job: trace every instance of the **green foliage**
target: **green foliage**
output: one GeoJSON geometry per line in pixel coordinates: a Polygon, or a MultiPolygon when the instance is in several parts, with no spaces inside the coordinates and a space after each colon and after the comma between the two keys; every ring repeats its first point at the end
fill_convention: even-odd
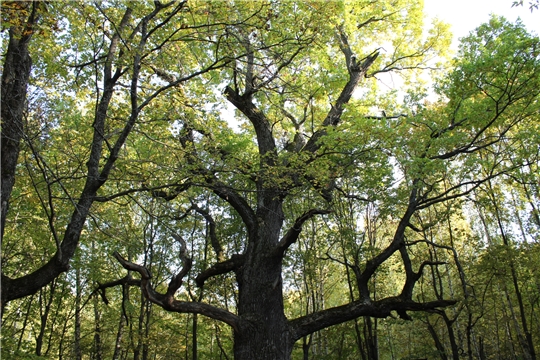
{"type": "MultiPolygon", "coordinates": [[[[35,359],[37,331],[44,325],[44,357],[74,359],[77,346],[85,358],[96,357],[99,344],[104,358],[111,358],[118,347],[123,358],[145,353],[168,358],[189,358],[195,346],[200,358],[214,359],[233,356],[233,330],[221,322],[197,315],[197,334],[193,332],[194,314],[169,313],[143,297],[137,287],[105,286],[115,280],[133,281],[139,276],[122,268],[111,255],[115,250],[151,271],[151,285],[162,294],[183,267],[182,250],[194,261],[175,297],[180,301],[198,301],[237,313],[240,271],[211,276],[200,289],[196,277],[213,265],[253,248],[242,205],[260,214],[274,211],[267,203],[282,201],[278,235],[284,238],[300,216],[313,209],[331,209],[333,213],[307,219],[298,238],[286,249],[282,274],[285,315],[290,319],[357,301],[374,301],[402,294],[411,270],[420,274],[412,299],[421,302],[451,298],[461,300],[456,307],[411,316],[423,322],[412,324],[396,319],[360,318],[315,332],[296,343],[292,358],[302,358],[305,348],[313,359],[368,357],[370,342],[375,342],[381,358],[439,357],[433,337],[438,336],[449,357],[453,343],[479,357],[481,348],[491,355],[508,356],[528,323],[532,339],[540,338],[533,321],[538,321],[539,201],[538,173],[540,65],[540,39],[527,33],[523,25],[495,17],[465,38],[456,57],[436,79],[436,100],[424,85],[425,68],[446,57],[450,36],[447,25],[436,21],[426,32],[421,1],[249,1],[190,1],[176,13],[161,11],[145,25],[152,31],[143,43],[141,24],[161,3],[113,1],[94,4],[79,1],[38,3],[46,17],[30,46],[34,60],[21,154],[2,246],[2,273],[15,278],[42,266],[55,254],[87,183],[89,155],[98,138],[104,138],[98,165],[100,172],[112,157],[119,156],[94,198],[69,272],[34,296],[10,302],[3,317],[2,354],[5,358],[35,359]],[[335,123],[327,121],[351,77],[345,47],[359,59],[380,52],[335,123]],[[228,87],[250,101],[264,117],[276,148],[262,154],[263,135],[254,120],[238,109],[233,113],[226,104],[228,87]],[[119,76],[108,104],[103,132],[96,135],[96,114],[106,86],[102,82],[106,66],[119,76]],[[362,298],[358,276],[401,235],[404,242],[378,266],[368,283],[371,299],[362,298]],[[402,88],[389,92],[375,79],[390,70],[399,75],[402,88]],[[107,54],[128,7],[131,11],[114,54],[107,54]],[[116,155],[113,148],[133,118],[134,127],[116,155]],[[476,343],[467,345],[465,338],[451,339],[451,332],[468,336],[476,343]],[[526,322],[515,321],[521,311],[525,308],[526,322]],[[311,152],[305,150],[311,139],[318,139],[311,152]],[[43,319],[49,298],[50,318],[43,319]],[[81,334],[75,333],[79,316],[81,334]]],[[[2,27],[20,28],[29,10],[23,3],[3,2],[2,27]]],[[[261,228],[268,219],[256,218],[261,228]]]]}

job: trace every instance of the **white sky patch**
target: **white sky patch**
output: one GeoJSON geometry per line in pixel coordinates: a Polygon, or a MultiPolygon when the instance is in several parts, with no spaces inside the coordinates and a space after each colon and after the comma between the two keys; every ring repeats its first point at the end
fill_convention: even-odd
{"type": "MultiPolygon", "coordinates": [[[[531,12],[528,6],[528,1],[524,1],[524,6],[512,7],[513,0],[456,0],[452,1],[434,0],[424,0],[425,28],[431,27],[432,21],[436,18],[450,25],[453,36],[453,40],[451,48],[454,52],[458,49],[460,38],[465,37],[480,25],[489,21],[491,14],[505,17],[509,21],[513,23],[520,19],[526,27],[528,31],[536,35],[540,35],[540,10],[535,10],[531,12]]],[[[398,89],[403,85],[403,81],[398,73],[390,72],[376,75],[382,90],[388,90],[398,89]]],[[[402,100],[402,96],[399,96],[398,101],[402,100]]],[[[432,101],[436,98],[430,98],[432,101]]]]}
{"type": "Polygon", "coordinates": [[[456,50],[459,43],[459,38],[466,36],[470,32],[483,23],[488,22],[491,14],[503,16],[511,22],[515,22],[519,17],[530,32],[540,35],[540,10],[535,10],[531,12],[528,7],[528,1],[524,1],[524,6],[512,7],[513,0],[455,0],[451,1],[435,0],[424,0],[424,10],[426,17],[426,24],[431,23],[431,19],[436,18],[450,24],[454,39],[452,47],[456,50]]]}

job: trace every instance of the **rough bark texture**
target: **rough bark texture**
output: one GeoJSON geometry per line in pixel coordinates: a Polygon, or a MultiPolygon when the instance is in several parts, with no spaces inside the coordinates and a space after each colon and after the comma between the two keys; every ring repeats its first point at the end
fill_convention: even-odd
{"type": "MultiPolygon", "coordinates": [[[[11,194],[15,183],[16,168],[20,150],[20,144],[24,134],[23,118],[26,107],[27,88],[31,70],[32,60],[29,54],[28,45],[33,35],[33,27],[38,20],[36,3],[24,5],[32,9],[28,19],[19,19],[21,23],[12,26],[9,31],[9,41],[4,63],[1,84],[1,158],[0,171],[1,175],[0,182],[1,189],[0,198],[1,207],[0,218],[0,246],[2,242],[11,194]]],[[[5,303],[5,293],[10,291],[4,285],[10,281],[2,272],[1,278],[0,310],[2,314],[5,303]]]]}
{"type": "Polygon", "coordinates": [[[238,315],[244,320],[243,324],[235,334],[234,349],[235,359],[240,360],[255,359],[289,359],[293,343],[290,336],[288,322],[284,312],[282,286],[282,256],[274,256],[274,249],[278,242],[283,216],[281,209],[281,201],[265,199],[262,201],[269,207],[259,211],[256,218],[260,219],[257,231],[257,239],[251,243],[248,249],[246,261],[243,267],[237,271],[237,276],[239,287],[238,315]]]}

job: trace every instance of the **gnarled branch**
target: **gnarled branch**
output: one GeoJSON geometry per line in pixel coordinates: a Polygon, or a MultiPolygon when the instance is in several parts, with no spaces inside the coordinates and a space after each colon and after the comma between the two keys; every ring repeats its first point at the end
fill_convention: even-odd
{"type": "Polygon", "coordinates": [[[246,257],[242,254],[234,254],[231,258],[222,262],[218,262],[209,268],[205,270],[198,275],[195,280],[198,287],[203,287],[206,280],[213,276],[224,274],[229,272],[234,271],[243,265],[246,257]]]}
{"type": "Polygon", "coordinates": [[[166,294],[157,293],[149,281],[152,277],[148,269],[140,265],[126,261],[118,252],[114,252],[114,256],[125,269],[138,272],[141,276],[141,289],[145,297],[150,301],[168,311],[182,313],[194,313],[203,315],[223,322],[229,325],[237,331],[240,326],[242,320],[236,315],[228,311],[205,303],[197,302],[189,302],[174,300],[173,293],[181,284],[181,276],[184,272],[184,270],[172,279],[166,294]]]}
{"type": "Polygon", "coordinates": [[[456,300],[443,300],[421,303],[415,302],[411,300],[405,301],[398,297],[392,297],[369,303],[360,300],[344,305],[328,309],[310,314],[290,321],[290,332],[294,341],[319,330],[363,316],[367,316],[380,318],[384,318],[392,316],[392,311],[396,311],[399,314],[408,311],[435,312],[440,308],[447,307],[455,304],[456,300]]]}
{"type": "Polygon", "coordinates": [[[308,220],[317,215],[324,214],[328,214],[332,212],[331,210],[327,210],[311,209],[296,219],[295,223],[291,227],[278,243],[275,250],[275,255],[281,256],[292,244],[296,242],[302,229],[303,224],[308,220]]]}

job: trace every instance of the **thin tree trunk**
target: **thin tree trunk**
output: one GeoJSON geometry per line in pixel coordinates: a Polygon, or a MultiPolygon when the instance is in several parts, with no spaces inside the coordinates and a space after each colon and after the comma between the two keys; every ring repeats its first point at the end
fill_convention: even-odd
{"type": "Polygon", "coordinates": [[[312,342],[313,334],[311,334],[303,338],[302,348],[303,352],[303,360],[309,360],[309,353],[311,346],[312,342]]]}
{"type": "Polygon", "coordinates": [[[197,336],[198,326],[198,314],[194,313],[196,314],[193,314],[192,323],[192,360],[197,360],[198,358],[198,340],[197,336]]]}
{"type": "Polygon", "coordinates": [[[148,360],[149,354],[149,336],[151,328],[152,307],[152,303],[145,299],[145,312],[144,331],[144,335],[143,340],[144,338],[143,347],[143,355],[142,359],[144,360],[148,360]]]}
{"type": "Polygon", "coordinates": [[[119,321],[115,344],[115,347],[113,355],[112,360],[119,360],[122,348],[122,341],[124,333],[125,326],[127,319],[125,312],[123,310],[125,307],[125,303],[128,296],[127,294],[128,290],[128,285],[122,284],[122,310],[119,321]]]}
{"type": "Polygon", "coordinates": [[[94,340],[94,360],[103,360],[103,355],[101,335],[101,314],[99,310],[98,300],[97,296],[93,296],[94,317],[95,321],[94,340]]]}
{"type": "MultiPolygon", "coordinates": [[[[514,260],[512,257],[509,261],[509,265],[511,274],[512,282],[518,303],[519,312],[519,316],[523,330],[518,325],[513,307],[511,305],[511,300],[506,286],[504,286],[504,291],[514,320],[518,339],[523,349],[523,353],[526,359],[531,360],[536,360],[536,357],[532,335],[528,329],[528,325],[525,315],[524,305],[519,285],[517,273],[515,266],[514,260]]],[[[500,206],[497,202],[491,182],[488,182],[488,194],[490,201],[493,206],[496,224],[503,240],[503,244],[507,249],[511,249],[509,239],[503,225],[500,206]]],[[[489,230],[487,224],[483,215],[481,214],[480,216],[487,234],[489,234],[489,230]]],[[[481,213],[480,208],[478,213],[481,213]]]]}
{"type": "MultiPolygon", "coordinates": [[[[522,345],[526,359],[536,360],[536,356],[532,335],[528,329],[528,326],[525,313],[524,305],[521,292],[519,285],[517,273],[513,257],[510,260],[510,268],[513,285],[517,300],[518,301],[519,315],[525,336],[525,340],[518,328],[518,336],[522,345]]],[[[505,246],[510,250],[510,242],[502,223],[499,207],[494,198],[491,199],[494,206],[497,223],[505,246]]]]}
{"type": "Polygon", "coordinates": [[[459,354],[459,350],[454,331],[453,326],[454,321],[449,318],[445,311],[443,311],[442,316],[447,328],[452,351],[452,356],[453,360],[459,360],[460,358],[459,354]]]}
{"type": "Polygon", "coordinates": [[[82,358],[81,343],[80,345],[81,337],[81,317],[80,313],[81,309],[81,303],[82,291],[81,287],[80,270],[78,266],[76,269],[76,288],[75,309],[75,313],[74,346],[74,358],[77,360],[81,360],[82,358]]]}
{"type": "Polygon", "coordinates": [[[66,317],[66,321],[64,321],[64,323],[62,327],[62,331],[61,336],[59,341],[58,354],[58,360],[62,360],[63,359],[64,351],[64,343],[67,331],[68,325],[71,322],[67,321],[71,316],[71,311],[66,317]]]}
{"type": "Polygon", "coordinates": [[[26,331],[26,329],[30,315],[30,311],[32,303],[34,299],[34,296],[31,296],[28,300],[28,306],[26,310],[22,328],[21,331],[17,345],[17,351],[19,351],[21,347],[23,338],[26,331]]]}
{"type": "Polygon", "coordinates": [[[441,359],[444,360],[448,360],[447,353],[446,355],[446,350],[437,333],[434,327],[428,319],[427,322],[427,327],[430,334],[435,343],[435,346],[438,352],[441,359]]]}
{"type": "Polygon", "coordinates": [[[364,317],[364,333],[366,341],[368,356],[369,360],[378,360],[379,356],[378,355],[378,344],[376,331],[374,328],[371,317],[364,317]]]}
{"type": "MultiPolygon", "coordinates": [[[[56,280],[51,283],[49,295],[45,301],[44,308],[41,312],[40,319],[40,329],[38,335],[36,339],[36,356],[42,356],[43,338],[44,338],[50,311],[54,297],[54,294],[56,289],[56,285],[57,281],[56,280]]],[[[40,290],[40,304],[41,302],[42,296],[44,296],[45,290],[46,288],[40,290]]]]}

